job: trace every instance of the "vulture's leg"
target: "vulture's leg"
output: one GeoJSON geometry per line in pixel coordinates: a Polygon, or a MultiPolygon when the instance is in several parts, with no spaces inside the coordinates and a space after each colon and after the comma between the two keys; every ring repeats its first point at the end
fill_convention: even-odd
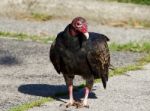
{"type": "Polygon", "coordinates": [[[74,101],[73,94],[73,84],[69,84],[68,88],[69,94],[69,104],[72,105],[73,105],[74,101]]]}
{"type": "Polygon", "coordinates": [[[88,87],[85,87],[85,96],[83,102],[83,106],[88,106],[88,97],[90,90],[88,87]]]}
{"type": "Polygon", "coordinates": [[[69,100],[67,104],[66,103],[66,107],[73,106],[75,101],[74,102],[73,93],[73,80],[74,76],[70,76],[64,75],[65,81],[68,88],[69,94],[69,100]]]}
{"type": "Polygon", "coordinates": [[[88,99],[89,93],[91,90],[93,86],[94,82],[94,77],[93,76],[91,77],[86,79],[86,83],[85,92],[85,96],[83,102],[83,106],[85,107],[89,107],[88,103],[88,99]]]}

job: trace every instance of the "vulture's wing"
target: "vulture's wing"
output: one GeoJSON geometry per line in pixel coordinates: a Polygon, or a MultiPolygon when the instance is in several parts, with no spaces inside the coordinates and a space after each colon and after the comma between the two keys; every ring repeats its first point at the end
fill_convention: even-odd
{"type": "Polygon", "coordinates": [[[60,74],[61,70],[61,64],[60,53],[60,49],[64,47],[62,41],[62,36],[63,32],[62,32],[58,34],[55,40],[52,44],[50,50],[49,56],[51,61],[54,66],[54,67],[59,74],[60,74]]]}
{"type": "Polygon", "coordinates": [[[50,48],[50,55],[49,53],[50,59],[51,61],[54,66],[54,67],[59,74],[60,72],[60,59],[59,55],[57,51],[57,49],[55,45],[56,45],[55,42],[53,42],[50,48]]]}
{"type": "Polygon", "coordinates": [[[92,73],[102,79],[102,82],[105,89],[106,87],[106,83],[108,80],[108,73],[110,61],[110,55],[107,43],[108,39],[109,40],[106,36],[102,35],[99,35],[101,36],[96,38],[92,40],[91,41],[91,50],[88,52],[87,57],[88,61],[92,71],[92,73]]]}

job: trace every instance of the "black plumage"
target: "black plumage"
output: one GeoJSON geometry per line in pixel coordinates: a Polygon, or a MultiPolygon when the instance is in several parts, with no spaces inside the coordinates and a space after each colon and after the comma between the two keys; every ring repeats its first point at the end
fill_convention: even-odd
{"type": "MultiPolygon", "coordinates": [[[[86,38],[82,36],[85,36],[81,33],[78,34],[77,37],[71,37],[67,34],[69,27],[69,25],[63,32],[59,33],[56,39],[52,45],[51,44],[50,53],[50,59],[52,62],[55,68],[58,73],[62,72],[63,75],[68,78],[74,78],[74,75],[79,75],[83,77],[85,79],[93,78],[94,79],[101,78],[103,83],[104,88],[106,88],[106,83],[108,80],[108,72],[110,61],[110,56],[108,46],[106,42],[110,40],[104,35],[98,33],[90,32],[89,33],[89,39],[87,40],[83,38],[86,38]]],[[[90,85],[90,87],[91,89],[93,84],[90,85]]]]}
{"type": "Polygon", "coordinates": [[[57,36],[55,40],[52,44],[50,50],[50,59],[56,70],[59,74],[62,73],[64,77],[67,87],[68,85],[69,91],[69,96],[70,100],[69,105],[73,105],[75,103],[73,97],[73,88],[72,88],[74,76],[77,75],[81,76],[86,80],[85,97],[83,102],[83,106],[87,106],[87,100],[90,89],[91,90],[94,83],[94,79],[96,79],[101,78],[103,85],[104,88],[106,88],[106,84],[108,80],[109,69],[110,61],[110,56],[109,49],[107,43],[110,40],[105,35],[97,33],[91,32],[87,32],[87,26],[86,22],[84,18],[78,17],[73,20],[72,24],[70,24],[66,27],[64,31],[60,32],[57,36]]]}

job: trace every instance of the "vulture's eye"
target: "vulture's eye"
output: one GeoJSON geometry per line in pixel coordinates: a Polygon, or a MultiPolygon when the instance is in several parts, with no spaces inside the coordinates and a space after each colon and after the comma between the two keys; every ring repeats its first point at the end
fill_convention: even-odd
{"type": "Polygon", "coordinates": [[[77,25],[81,25],[81,24],[77,22],[77,25]]]}
{"type": "Polygon", "coordinates": [[[82,24],[79,22],[77,22],[76,25],[76,27],[80,28],[81,26],[82,28],[82,24]]]}

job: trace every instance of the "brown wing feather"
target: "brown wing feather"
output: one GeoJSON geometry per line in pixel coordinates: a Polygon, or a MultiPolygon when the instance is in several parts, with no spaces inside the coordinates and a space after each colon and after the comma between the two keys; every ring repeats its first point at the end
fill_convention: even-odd
{"type": "Polygon", "coordinates": [[[87,56],[89,63],[91,67],[91,69],[94,75],[95,75],[101,78],[102,80],[102,82],[105,89],[106,87],[106,83],[108,80],[108,73],[110,61],[110,55],[107,43],[108,38],[107,40],[107,38],[103,36],[104,37],[100,37],[92,41],[92,47],[91,52],[90,50],[87,56]]]}
{"type": "Polygon", "coordinates": [[[54,66],[54,67],[59,74],[60,72],[60,59],[59,54],[58,54],[56,49],[55,42],[53,42],[50,48],[50,52],[49,56],[50,54],[50,59],[51,61],[54,66]]]}

